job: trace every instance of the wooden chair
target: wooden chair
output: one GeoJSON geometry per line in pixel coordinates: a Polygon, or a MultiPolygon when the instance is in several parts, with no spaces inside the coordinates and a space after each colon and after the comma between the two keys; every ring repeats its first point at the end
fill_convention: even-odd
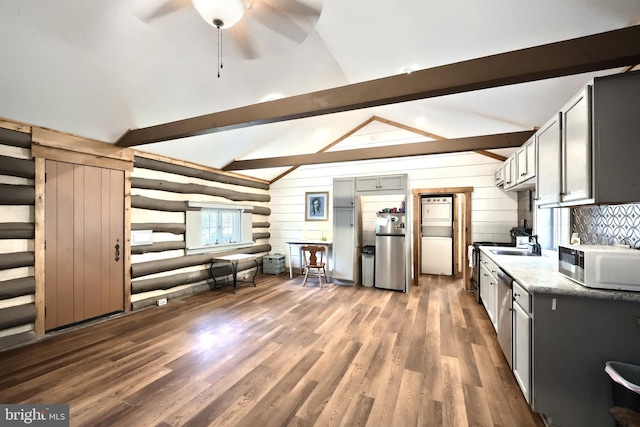
{"type": "Polygon", "coordinates": [[[321,246],[302,246],[303,260],[303,270],[305,277],[302,285],[305,286],[311,270],[316,270],[319,280],[320,288],[322,288],[322,274],[323,274],[327,283],[328,283],[324,259],[325,247],[321,246]]]}

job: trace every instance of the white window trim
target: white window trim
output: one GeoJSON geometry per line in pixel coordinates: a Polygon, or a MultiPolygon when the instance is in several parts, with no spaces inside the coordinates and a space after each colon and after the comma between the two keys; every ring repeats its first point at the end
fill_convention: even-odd
{"type": "Polygon", "coordinates": [[[249,247],[253,245],[252,234],[252,215],[249,211],[253,206],[233,204],[197,202],[189,201],[188,204],[189,209],[186,213],[186,233],[185,237],[186,249],[187,254],[193,254],[226,251],[230,249],[249,247]],[[239,210],[241,217],[241,241],[235,243],[211,245],[202,246],[201,241],[202,209],[222,209],[239,210]]]}

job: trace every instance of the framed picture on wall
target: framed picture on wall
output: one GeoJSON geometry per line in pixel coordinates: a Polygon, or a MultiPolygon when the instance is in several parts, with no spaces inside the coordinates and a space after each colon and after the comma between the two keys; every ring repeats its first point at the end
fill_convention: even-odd
{"type": "Polygon", "coordinates": [[[305,221],[324,221],[328,220],[328,192],[307,192],[305,195],[305,221]]]}

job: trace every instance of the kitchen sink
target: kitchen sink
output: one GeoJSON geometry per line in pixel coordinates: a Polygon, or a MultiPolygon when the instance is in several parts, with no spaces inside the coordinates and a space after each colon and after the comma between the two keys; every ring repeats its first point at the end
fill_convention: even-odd
{"type": "Polygon", "coordinates": [[[519,256],[541,256],[528,251],[508,250],[498,249],[500,250],[489,250],[496,255],[500,255],[519,256]]]}

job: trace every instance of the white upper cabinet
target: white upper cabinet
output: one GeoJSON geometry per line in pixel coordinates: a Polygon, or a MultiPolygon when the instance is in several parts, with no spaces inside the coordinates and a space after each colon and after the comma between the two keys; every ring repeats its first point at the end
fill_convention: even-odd
{"type": "Polygon", "coordinates": [[[504,189],[509,190],[513,189],[517,183],[517,162],[516,155],[514,154],[505,161],[503,165],[504,171],[504,189]]]}
{"type": "Polygon", "coordinates": [[[356,192],[366,192],[389,191],[405,190],[407,183],[407,174],[401,174],[397,175],[386,175],[378,176],[356,177],[356,192]]]}
{"type": "Polygon", "coordinates": [[[640,98],[640,71],[597,78],[577,95],[560,111],[559,115],[538,131],[538,151],[537,204],[542,207],[572,206],[598,204],[632,203],[640,201],[640,182],[637,171],[640,154],[640,120],[637,112],[640,98]]]}
{"type": "Polygon", "coordinates": [[[500,186],[504,185],[505,177],[505,169],[504,164],[498,168],[495,173],[495,185],[500,186]]]}
{"type": "Polygon", "coordinates": [[[561,150],[561,137],[560,114],[558,114],[549,121],[536,133],[538,156],[537,191],[537,200],[539,204],[543,204],[556,203],[560,201],[560,192],[561,150]]]}
{"type": "Polygon", "coordinates": [[[333,207],[349,207],[353,208],[355,205],[355,178],[334,178],[333,183],[333,207]]]}
{"type": "Polygon", "coordinates": [[[536,176],[536,140],[534,135],[516,152],[517,162],[517,183],[522,184],[531,180],[531,184],[534,184],[533,178],[536,176]]]}
{"type": "Polygon", "coordinates": [[[592,147],[591,132],[591,87],[587,86],[582,92],[572,99],[561,112],[562,136],[562,167],[561,171],[562,183],[560,195],[563,202],[579,201],[591,198],[592,189],[591,180],[591,151],[592,147]]]}
{"type": "Polygon", "coordinates": [[[536,164],[536,143],[535,134],[530,139],[505,161],[501,167],[496,173],[496,185],[500,185],[497,175],[501,169],[504,175],[503,184],[505,190],[515,190],[519,191],[524,190],[529,190],[535,188],[536,164]]]}

